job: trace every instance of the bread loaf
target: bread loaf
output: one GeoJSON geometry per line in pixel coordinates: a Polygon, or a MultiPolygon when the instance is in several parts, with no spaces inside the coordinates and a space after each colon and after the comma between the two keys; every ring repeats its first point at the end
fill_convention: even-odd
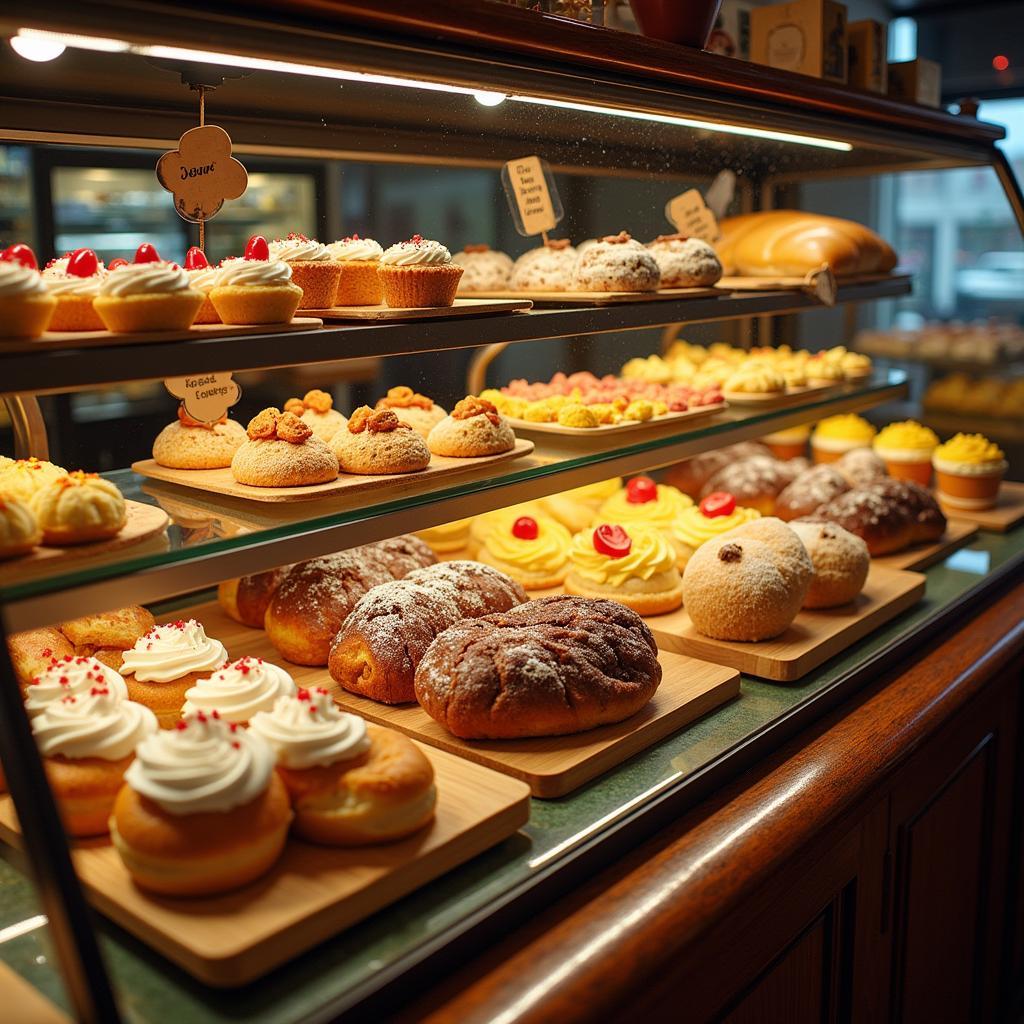
{"type": "Polygon", "coordinates": [[[415,701],[414,673],[435,636],[461,620],[507,610],[527,600],[522,586],[496,569],[473,561],[450,561],[415,571],[404,578],[377,586],[361,598],[346,619],[331,648],[329,663],[330,674],[344,689],[390,705],[415,701]]]}
{"type": "Polygon", "coordinates": [[[429,647],[415,674],[415,695],[427,712],[454,735],[468,739],[502,739],[569,734],[628,719],[650,701],[662,679],[656,644],[649,628],[636,613],[615,601],[556,595],[529,602],[505,612],[462,621],[439,635],[429,647]]]}
{"type": "Polygon", "coordinates": [[[287,566],[268,571],[222,582],[218,587],[217,595],[220,606],[233,619],[245,625],[255,628],[263,628],[267,609],[276,590],[289,568],[287,566]]]}

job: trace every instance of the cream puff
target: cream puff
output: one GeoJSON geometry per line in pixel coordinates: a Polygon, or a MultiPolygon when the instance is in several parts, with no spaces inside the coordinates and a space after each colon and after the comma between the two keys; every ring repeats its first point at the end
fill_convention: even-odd
{"type": "Polygon", "coordinates": [[[66,470],[50,462],[32,457],[25,459],[19,459],[0,470],[0,493],[6,497],[15,499],[30,507],[36,493],[59,479],[68,475],[66,470]]]}
{"type": "Polygon", "coordinates": [[[292,818],[287,792],[273,768],[274,755],[263,739],[253,733],[201,711],[178,720],[174,729],[160,731],[140,742],[115,803],[110,822],[111,839],[128,872],[140,888],[166,895],[206,895],[239,888],[268,871],[282,852],[292,818]]]}
{"type": "Polygon", "coordinates": [[[217,715],[229,723],[248,724],[256,713],[272,710],[278,698],[295,694],[297,688],[290,674],[283,669],[260,658],[246,656],[226,665],[208,677],[200,679],[185,692],[185,701],[182,711],[183,715],[201,711],[217,715]]]}
{"type": "Polygon", "coordinates": [[[179,719],[186,694],[201,678],[208,677],[228,663],[227,652],[221,642],[207,636],[201,624],[193,618],[155,626],[124,653],[122,668],[130,698],[145,705],[155,712],[162,728],[172,728],[179,719]]]}
{"type": "Polygon", "coordinates": [[[68,696],[85,697],[95,688],[106,688],[116,700],[128,700],[127,686],[122,676],[113,669],[92,657],[66,655],[59,659],[53,659],[31,682],[25,689],[25,709],[30,718],[34,718],[45,711],[48,706],[68,696]]]}
{"type": "Polygon", "coordinates": [[[16,499],[0,495],[0,561],[29,553],[37,545],[42,541],[43,536],[38,524],[28,505],[16,499]]]}
{"type": "Polygon", "coordinates": [[[313,435],[328,444],[339,429],[348,422],[345,416],[333,408],[333,397],[328,393],[317,388],[306,392],[302,399],[293,398],[286,401],[283,408],[285,412],[290,412],[297,416],[312,429],[313,435]]]}
{"type": "Polygon", "coordinates": [[[128,520],[124,498],[116,485],[94,473],[75,471],[38,490],[32,499],[31,510],[42,532],[44,544],[56,546],[66,546],[99,541],[114,537],[122,530],[128,520]]]}
{"type": "Polygon", "coordinates": [[[300,689],[295,697],[280,697],[271,712],[261,712],[252,719],[251,731],[262,738],[275,753],[278,772],[290,796],[295,813],[294,832],[306,840],[329,845],[349,846],[393,841],[421,829],[432,819],[437,798],[432,764],[414,743],[397,732],[365,723],[362,718],[339,711],[325,688],[312,690],[300,689]]]}

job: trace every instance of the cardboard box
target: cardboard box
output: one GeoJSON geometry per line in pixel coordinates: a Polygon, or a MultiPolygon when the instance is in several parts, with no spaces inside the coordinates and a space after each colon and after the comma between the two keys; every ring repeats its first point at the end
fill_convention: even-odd
{"type": "Polygon", "coordinates": [[[847,23],[848,84],[857,88],[884,94],[887,90],[887,25],[874,20],[866,19],[847,23]]]}
{"type": "Polygon", "coordinates": [[[923,58],[912,61],[888,64],[888,94],[893,97],[934,107],[941,107],[941,66],[936,62],[923,58]]]}
{"type": "Polygon", "coordinates": [[[750,13],[754,4],[748,0],[724,0],[705,49],[711,52],[750,61],[750,13]]]}
{"type": "Polygon", "coordinates": [[[750,13],[751,35],[751,60],[765,65],[844,83],[847,77],[846,5],[833,0],[795,0],[793,2],[752,9],[750,13]]]}

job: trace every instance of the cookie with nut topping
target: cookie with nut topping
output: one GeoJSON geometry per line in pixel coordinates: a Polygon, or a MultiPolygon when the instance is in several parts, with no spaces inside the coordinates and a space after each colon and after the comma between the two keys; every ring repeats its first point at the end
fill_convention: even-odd
{"type": "Polygon", "coordinates": [[[338,477],[338,462],[328,446],[315,435],[311,427],[292,412],[269,407],[256,415],[248,424],[246,441],[236,450],[231,463],[232,475],[237,482],[259,487],[287,487],[311,485],[333,481],[338,477]]]}
{"type": "Polygon", "coordinates": [[[512,429],[490,401],[469,395],[457,403],[452,412],[433,427],[427,438],[427,445],[432,454],[453,457],[479,457],[499,454],[513,450],[516,440],[512,429]]]}
{"type": "Polygon", "coordinates": [[[427,468],[430,461],[430,452],[423,438],[406,423],[400,420],[394,410],[386,408],[374,410],[367,406],[362,406],[353,411],[345,427],[338,430],[331,442],[331,449],[342,471],[362,475],[392,474],[417,472],[427,468]]]}

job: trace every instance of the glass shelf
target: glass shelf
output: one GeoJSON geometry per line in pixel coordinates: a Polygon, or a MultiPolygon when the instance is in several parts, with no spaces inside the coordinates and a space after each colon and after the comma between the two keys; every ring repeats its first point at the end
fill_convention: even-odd
{"type": "Polygon", "coordinates": [[[110,561],[61,571],[57,563],[52,572],[29,581],[5,584],[0,570],[0,596],[8,630],[20,630],[72,618],[84,608],[105,609],[132,603],[147,603],[212,586],[223,580],[452,521],[611,477],[655,469],[711,448],[754,438],[827,415],[874,406],[905,395],[905,375],[897,370],[865,382],[824,392],[797,405],[768,410],[733,407],[680,433],[652,433],[613,449],[560,450],[548,442],[538,443],[532,455],[493,466],[420,491],[410,491],[404,478],[401,492],[390,498],[384,490],[372,505],[364,491],[351,498],[280,504],[245,501],[143,479],[128,469],[107,474],[130,500],[163,506],[176,522],[166,536],[118,552],[110,561]]]}

